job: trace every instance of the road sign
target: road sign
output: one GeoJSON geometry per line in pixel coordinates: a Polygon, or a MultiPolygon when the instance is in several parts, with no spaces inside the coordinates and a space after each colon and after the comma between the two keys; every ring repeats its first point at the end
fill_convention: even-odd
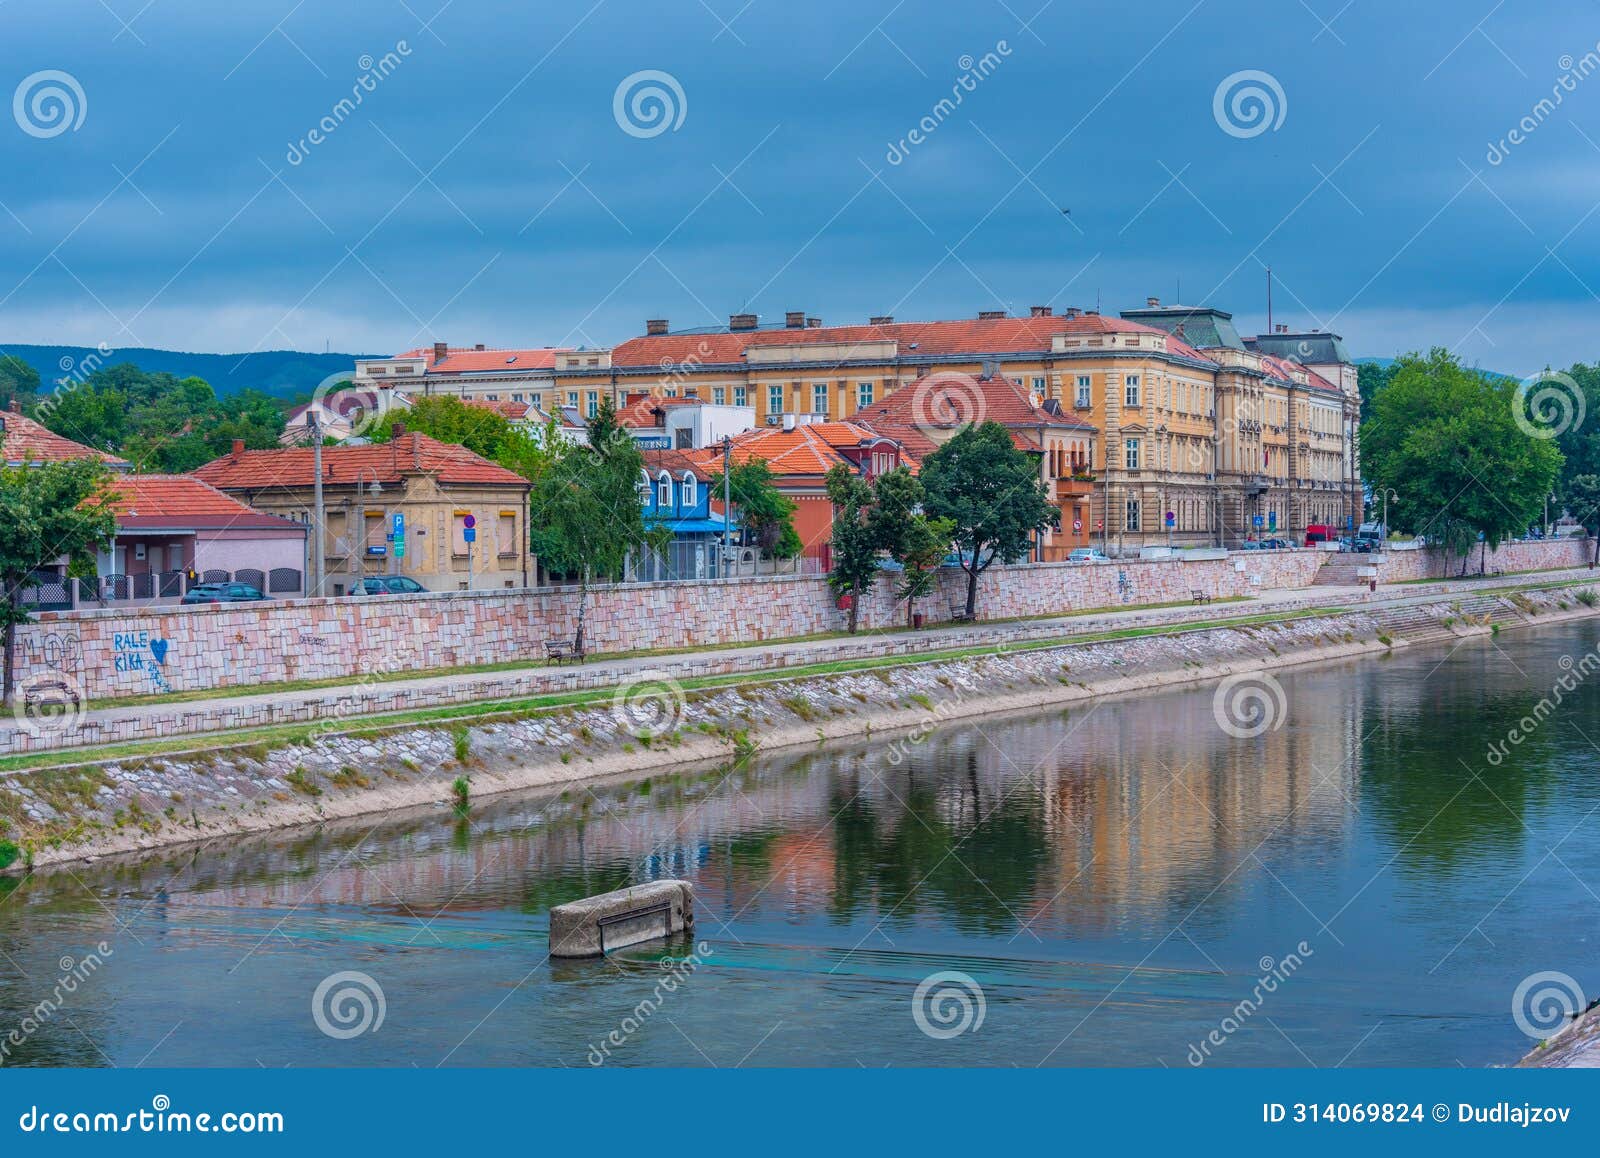
{"type": "Polygon", "coordinates": [[[397,512],[394,513],[392,522],[393,528],[393,534],[396,539],[402,538],[405,533],[405,519],[403,513],[397,512]]]}
{"type": "Polygon", "coordinates": [[[1168,527],[1175,525],[1175,512],[1168,510],[1170,511],[1165,512],[1165,521],[1168,527]]]}
{"type": "Polygon", "coordinates": [[[1081,532],[1082,528],[1082,523],[1081,519],[1075,519],[1073,522],[1073,532],[1081,532]]]}
{"type": "Polygon", "coordinates": [[[1275,511],[1273,512],[1269,512],[1268,519],[1268,524],[1270,528],[1275,530],[1277,525],[1277,515],[1275,511]]]}
{"type": "Polygon", "coordinates": [[[476,524],[475,516],[469,513],[464,516],[463,521],[463,527],[469,530],[474,528],[476,524]]]}
{"type": "Polygon", "coordinates": [[[464,541],[468,543],[475,542],[476,536],[475,528],[471,526],[466,526],[463,531],[464,541]]]}
{"type": "Polygon", "coordinates": [[[1263,525],[1263,517],[1259,514],[1253,516],[1253,526],[1260,529],[1263,525]]]}

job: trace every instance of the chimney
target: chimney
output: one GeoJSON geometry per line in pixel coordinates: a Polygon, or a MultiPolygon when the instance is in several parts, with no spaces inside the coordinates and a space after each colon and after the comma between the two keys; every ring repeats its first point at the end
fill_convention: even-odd
{"type": "Polygon", "coordinates": [[[752,313],[730,314],[729,323],[729,329],[735,331],[744,331],[757,329],[759,320],[757,315],[752,313]]]}
{"type": "Polygon", "coordinates": [[[392,426],[393,438],[397,440],[402,437],[407,433],[406,427],[403,422],[397,421],[392,426]]]}
{"type": "Polygon", "coordinates": [[[1079,317],[1081,312],[1079,307],[1066,307],[1063,312],[1063,316],[1070,319],[1074,319],[1079,317]]]}
{"type": "Polygon", "coordinates": [[[646,392],[630,392],[625,397],[625,406],[632,406],[642,402],[651,395],[646,392]]]}
{"type": "Polygon", "coordinates": [[[481,343],[474,344],[474,351],[485,351],[485,344],[481,343]]]}
{"type": "Polygon", "coordinates": [[[796,428],[797,422],[797,417],[795,413],[791,412],[787,412],[782,415],[783,430],[788,431],[792,431],[796,428]]]}
{"type": "Polygon", "coordinates": [[[869,324],[875,326],[880,326],[893,324],[894,320],[893,315],[880,315],[869,318],[869,324]]]}
{"type": "Polygon", "coordinates": [[[1147,308],[1159,308],[1161,304],[1159,297],[1153,296],[1149,296],[1146,300],[1147,308]]]}
{"type": "Polygon", "coordinates": [[[806,319],[806,328],[813,329],[822,327],[822,320],[818,317],[808,316],[806,319]]]}
{"type": "Polygon", "coordinates": [[[1005,310],[985,310],[978,313],[978,320],[996,320],[1005,318],[1007,315],[1005,310]]]}
{"type": "Polygon", "coordinates": [[[785,322],[786,328],[805,328],[805,315],[804,311],[790,311],[785,314],[785,322]]]}
{"type": "Polygon", "coordinates": [[[439,341],[434,343],[434,363],[442,362],[447,356],[448,352],[448,343],[439,341]]]}
{"type": "Polygon", "coordinates": [[[667,334],[669,325],[668,319],[648,319],[646,322],[646,334],[650,336],[658,336],[667,334]]]}
{"type": "Polygon", "coordinates": [[[1053,315],[1053,307],[1037,305],[1030,307],[1030,316],[1035,318],[1050,317],[1053,315]]]}
{"type": "Polygon", "coordinates": [[[245,449],[245,444],[243,439],[234,439],[232,442],[232,457],[236,457],[242,454],[245,449]]]}

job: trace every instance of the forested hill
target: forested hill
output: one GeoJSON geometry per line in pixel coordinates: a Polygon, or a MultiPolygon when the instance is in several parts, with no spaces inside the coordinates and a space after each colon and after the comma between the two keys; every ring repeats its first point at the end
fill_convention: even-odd
{"type": "Polygon", "coordinates": [[[230,395],[250,387],[283,399],[311,391],[329,374],[351,370],[355,359],[382,355],[288,351],[264,351],[246,354],[193,353],[145,348],[119,348],[104,356],[92,347],[0,343],[0,356],[12,354],[35,367],[45,387],[76,370],[88,357],[90,369],[131,362],[147,373],[166,372],[180,378],[192,376],[203,378],[220,395],[230,395]]]}

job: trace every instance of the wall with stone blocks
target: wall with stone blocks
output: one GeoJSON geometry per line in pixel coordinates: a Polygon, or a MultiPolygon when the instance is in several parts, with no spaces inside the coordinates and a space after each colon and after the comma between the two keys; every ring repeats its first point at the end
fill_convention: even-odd
{"type": "MultiPolygon", "coordinates": [[[[18,681],[68,678],[86,698],[103,699],[175,691],[407,672],[542,658],[545,640],[573,636],[579,599],[572,588],[347,599],[289,600],[257,605],[217,605],[45,613],[19,630],[18,681]]],[[[602,587],[592,589],[584,629],[590,651],[611,653],[790,638],[839,630],[845,621],[823,579],[805,575],[602,587]]],[[[1196,590],[1218,598],[1309,585],[1326,556],[1313,551],[1243,552],[1216,559],[1115,562],[1097,565],[1043,564],[993,568],[979,580],[978,616],[984,620],[1046,615],[1085,609],[1187,601],[1196,590]]],[[[1587,564],[1584,543],[1511,544],[1491,558],[1490,569],[1530,570],[1587,564]]],[[[918,605],[930,623],[947,622],[965,603],[965,573],[952,569],[942,572],[937,590],[918,605]]],[[[860,622],[867,630],[903,624],[906,610],[885,581],[863,599],[860,622]]],[[[1440,568],[1416,553],[1391,552],[1385,579],[1437,576],[1440,568]]]]}

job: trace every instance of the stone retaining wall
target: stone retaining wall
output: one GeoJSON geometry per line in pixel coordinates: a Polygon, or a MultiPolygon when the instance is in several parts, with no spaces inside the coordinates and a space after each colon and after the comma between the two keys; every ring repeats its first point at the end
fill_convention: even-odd
{"type": "MultiPolygon", "coordinates": [[[[264,604],[45,613],[19,631],[18,682],[64,681],[88,699],[384,674],[538,659],[548,638],[571,638],[576,626],[578,596],[572,588],[287,601],[264,604]]],[[[713,581],[597,587],[591,593],[585,628],[589,648],[597,653],[673,649],[813,635],[841,629],[845,622],[823,578],[778,576],[713,581]]],[[[1313,551],[1243,552],[1215,559],[1116,562],[1098,565],[1041,564],[994,568],[979,580],[979,618],[1006,618],[1058,614],[1082,609],[1184,601],[1196,590],[1218,597],[1308,587],[1326,556],[1313,551]]],[[[1532,570],[1587,563],[1587,547],[1580,542],[1511,544],[1495,557],[1499,570],[1532,570]]],[[[952,568],[941,573],[939,588],[919,605],[930,623],[948,622],[964,604],[966,574],[952,568]]],[[[869,630],[903,623],[905,608],[884,581],[863,600],[861,623],[869,630]]],[[[1417,553],[1415,577],[1404,552],[1391,552],[1386,574],[1410,578],[1439,574],[1417,553]]]]}

